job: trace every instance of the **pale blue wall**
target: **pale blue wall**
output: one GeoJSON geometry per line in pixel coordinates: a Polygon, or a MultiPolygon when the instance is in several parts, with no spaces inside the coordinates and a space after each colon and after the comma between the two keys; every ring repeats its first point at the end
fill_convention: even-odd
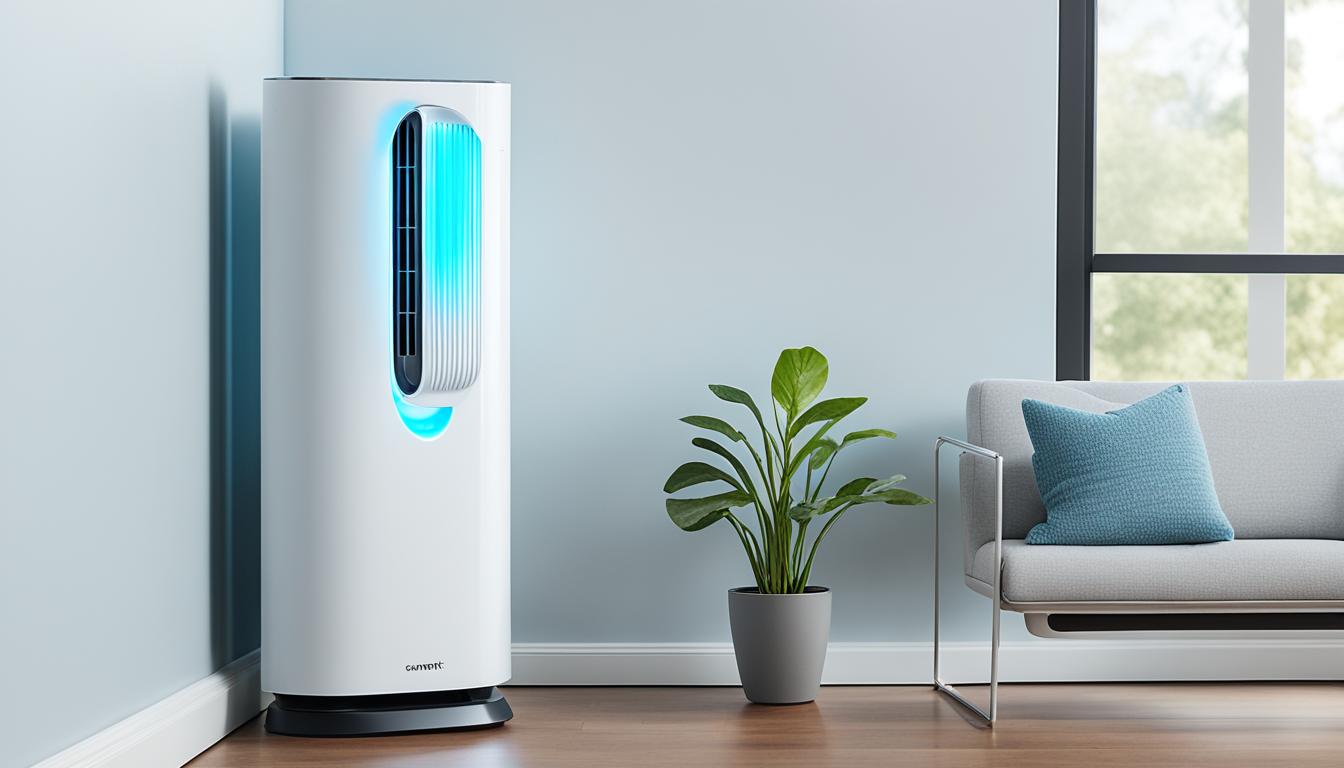
{"type": "MultiPolygon", "coordinates": [[[[967,384],[981,377],[1053,376],[1056,3],[715,0],[660,2],[592,0],[329,2],[290,0],[286,4],[286,73],[304,75],[495,79],[513,82],[513,612],[515,641],[704,641],[728,639],[724,590],[750,578],[730,529],[682,534],[664,517],[660,487],[670,469],[694,454],[679,416],[703,411],[742,420],[743,413],[718,404],[703,388],[710,381],[741,385],[763,396],[775,354],[785,345],[815,344],[831,358],[834,393],[873,395],[855,424],[891,426],[902,433],[898,444],[856,448],[849,469],[881,476],[904,471],[915,489],[930,492],[930,445],[937,432],[964,433],[962,411],[967,384]]],[[[836,529],[815,570],[816,580],[836,588],[833,640],[928,640],[931,555],[929,512],[875,507],[857,510],[836,529]]],[[[954,607],[954,637],[970,637],[969,607],[988,614],[983,602],[964,595],[954,607]]]]}
{"type": "Polygon", "coordinates": [[[0,369],[0,766],[20,766],[48,756],[200,679],[257,644],[256,292],[260,79],[280,69],[281,13],[279,0],[191,2],[7,0],[0,15],[0,65],[4,118],[0,122],[0,369]]]}
{"type": "MultiPolygon", "coordinates": [[[[899,444],[858,448],[849,467],[857,473],[907,472],[915,488],[929,492],[928,444],[937,432],[959,433],[966,384],[984,376],[1049,377],[1052,371],[1055,3],[729,2],[289,2],[285,14],[286,71],[297,74],[506,79],[514,83],[514,616],[517,641],[683,641],[726,639],[723,590],[748,578],[735,542],[725,529],[687,536],[664,519],[658,488],[669,470],[692,453],[678,415],[706,411],[741,419],[702,390],[708,380],[741,384],[762,395],[778,347],[811,342],[832,357],[834,391],[875,396],[857,423],[898,427],[899,444]]],[[[7,4],[0,39],[7,119],[0,122],[1,355],[11,374],[0,378],[0,601],[5,702],[0,708],[0,764],[24,764],[54,752],[194,681],[256,645],[256,236],[259,79],[279,68],[280,3],[24,2],[7,4]]],[[[837,588],[835,640],[926,640],[928,631],[929,515],[873,508],[851,514],[820,559],[816,579],[837,588]]],[[[955,637],[970,637],[969,609],[984,606],[962,595],[954,607],[955,637]]]]}

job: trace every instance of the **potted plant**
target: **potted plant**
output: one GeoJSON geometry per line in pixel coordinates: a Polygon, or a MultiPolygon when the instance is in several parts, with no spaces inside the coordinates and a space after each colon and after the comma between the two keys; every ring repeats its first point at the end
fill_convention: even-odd
{"type": "Polygon", "coordinates": [[[808,584],[818,547],[834,525],[853,507],[874,502],[900,506],[929,504],[927,498],[898,486],[906,479],[902,474],[883,479],[862,477],[838,484],[829,495],[822,494],[837,456],[850,446],[869,439],[895,439],[896,433],[881,428],[850,432],[839,439],[829,436],[835,426],[867,401],[865,397],[842,397],[817,401],[828,379],[828,361],[816,348],[784,349],[772,372],[770,422],[746,391],[722,384],[708,387],[717,398],[748,408],[761,435],[757,442],[724,420],[704,415],[686,416],[681,421],[727,439],[729,447],[739,443],[747,454],[741,457],[718,440],[698,435],[691,444],[724,460],[728,469],[695,460],[681,465],[669,477],[663,488],[669,494],[705,483],[723,483],[728,489],[706,497],[666,499],[666,510],[672,521],[684,531],[699,531],[725,519],[743,545],[756,585],[729,590],[729,614],[736,659],[746,698],[758,703],[781,704],[811,702],[818,693],[829,633],[831,594],[828,588],[808,584]],[[756,525],[750,525],[733,510],[748,507],[756,525]],[[821,524],[809,541],[808,534],[813,524],[821,524]]]}

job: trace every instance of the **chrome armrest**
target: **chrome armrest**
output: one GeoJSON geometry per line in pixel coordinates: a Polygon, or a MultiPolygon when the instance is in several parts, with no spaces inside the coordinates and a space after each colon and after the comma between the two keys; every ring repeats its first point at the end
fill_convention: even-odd
{"type": "Polygon", "coordinates": [[[934,513],[935,517],[934,568],[933,663],[933,681],[935,689],[946,694],[979,716],[992,727],[997,717],[998,653],[1000,642],[1000,627],[1003,536],[1003,457],[995,451],[947,436],[938,436],[934,448],[934,513]],[[995,535],[992,580],[992,630],[988,711],[983,710],[971,702],[953,687],[941,681],[939,670],[939,654],[940,555],[939,519],[940,515],[940,453],[943,445],[951,445],[966,453],[994,462],[996,475],[995,508],[995,535]]]}

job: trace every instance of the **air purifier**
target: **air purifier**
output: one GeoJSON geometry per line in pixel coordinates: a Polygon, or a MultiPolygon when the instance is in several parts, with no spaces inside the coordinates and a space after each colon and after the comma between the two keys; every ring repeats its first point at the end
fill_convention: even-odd
{"type": "Polygon", "coordinates": [[[281,77],[264,82],[262,167],[262,688],[276,695],[265,720],[271,732],[301,735],[348,735],[485,726],[508,720],[513,714],[496,687],[510,678],[509,255],[510,87],[503,83],[281,77]]]}

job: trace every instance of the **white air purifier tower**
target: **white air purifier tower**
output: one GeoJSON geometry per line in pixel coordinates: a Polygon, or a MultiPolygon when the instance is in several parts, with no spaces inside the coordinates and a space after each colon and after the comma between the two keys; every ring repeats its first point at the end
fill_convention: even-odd
{"type": "Polygon", "coordinates": [[[495,687],[510,678],[509,258],[510,87],[502,83],[282,78],[264,84],[262,184],[262,687],[276,695],[265,724],[273,732],[302,735],[351,735],[492,725],[511,718],[511,709],[495,687]]]}

